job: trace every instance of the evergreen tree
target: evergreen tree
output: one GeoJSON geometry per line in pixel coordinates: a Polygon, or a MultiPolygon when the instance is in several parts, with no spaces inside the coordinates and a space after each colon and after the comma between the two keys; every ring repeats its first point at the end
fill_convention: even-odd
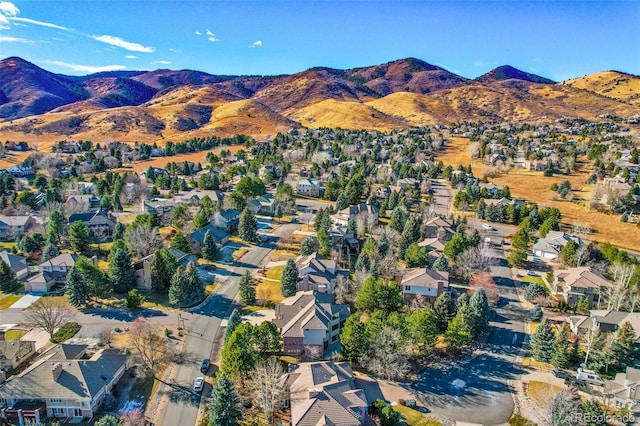
{"type": "Polygon", "coordinates": [[[258,241],[258,237],[257,233],[258,225],[257,220],[249,208],[245,208],[241,214],[238,227],[238,231],[240,238],[244,241],[250,242],[254,242],[258,241]]]}
{"type": "Polygon", "coordinates": [[[114,211],[119,212],[123,211],[123,208],[118,194],[114,192],[113,196],[112,203],[114,211]]]}
{"type": "Polygon", "coordinates": [[[131,263],[131,257],[127,250],[117,249],[114,254],[111,262],[109,265],[108,272],[111,283],[115,292],[118,293],[125,293],[135,287],[136,279],[136,275],[131,263]]]}
{"type": "Polygon", "coordinates": [[[583,424],[586,426],[607,426],[607,422],[604,420],[606,417],[606,413],[600,402],[595,399],[590,399],[581,403],[581,408],[585,418],[589,420],[583,424]]]}
{"type": "Polygon", "coordinates": [[[442,332],[446,331],[449,323],[456,315],[456,307],[454,302],[451,298],[449,292],[444,292],[439,296],[438,296],[434,304],[433,309],[435,317],[436,324],[439,331],[442,332]]]}
{"type": "Polygon", "coordinates": [[[301,253],[301,255],[306,256],[310,255],[318,250],[318,246],[317,242],[315,238],[311,236],[305,238],[302,242],[300,247],[301,253]]]}
{"type": "Polygon", "coordinates": [[[234,378],[238,375],[244,375],[253,370],[260,354],[255,347],[255,331],[253,326],[248,323],[241,323],[234,331],[225,343],[222,349],[220,370],[224,373],[234,378]]]}
{"type": "Polygon", "coordinates": [[[530,342],[532,355],[535,360],[542,362],[549,362],[552,360],[554,347],[555,337],[551,324],[545,319],[540,324],[532,336],[530,342]]]}
{"type": "Polygon", "coordinates": [[[113,231],[112,236],[113,241],[120,240],[122,240],[124,237],[126,229],[126,226],[121,222],[117,222],[115,226],[113,231]]]}
{"type": "Polygon", "coordinates": [[[239,284],[240,302],[246,305],[252,305],[256,303],[256,290],[253,283],[253,279],[248,269],[241,279],[239,284]]]}
{"type": "Polygon", "coordinates": [[[456,317],[459,317],[461,324],[468,333],[472,337],[476,329],[477,321],[475,314],[470,304],[470,300],[469,296],[465,292],[458,297],[456,308],[456,317]]]}
{"type": "Polygon", "coordinates": [[[360,365],[369,349],[370,341],[366,326],[360,320],[359,315],[350,315],[344,325],[341,332],[340,339],[343,355],[348,361],[355,365],[360,365]]]}
{"type": "Polygon", "coordinates": [[[234,308],[228,320],[227,325],[225,331],[224,341],[226,342],[231,335],[232,335],[235,330],[242,322],[240,314],[237,308],[234,308]]]}
{"type": "Polygon", "coordinates": [[[292,296],[296,294],[297,289],[297,285],[299,278],[299,272],[297,267],[295,263],[292,259],[288,259],[283,270],[280,283],[281,294],[286,297],[292,296]]]}
{"type": "Polygon", "coordinates": [[[193,219],[193,226],[194,230],[197,230],[203,228],[209,224],[209,219],[207,215],[203,209],[201,209],[195,216],[193,219]]]}
{"type": "Polygon", "coordinates": [[[171,286],[171,280],[178,268],[177,258],[166,248],[162,248],[154,253],[151,264],[151,285],[154,290],[159,293],[166,294],[171,286]]]}
{"type": "Polygon", "coordinates": [[[340,211],[348,207],[349,207],[349,199],[345,196],[344,192],[341,192],[336,200],[336,202],[335,207],[337,211],[340,211]]]}
{"type": "Polygon", "coordinates": [[[404,209],[400,207],[395,207],[391,215],[389,226],[393,229],[400,233],[402,233],[405,227],[407,220],[408,215],[404,209]]]}
{"type": "Polygon", "coordinates": [[[632,326],[629,322],[625,322],[617,331],[611,344],[611,350],[610,348],[612,365],[620,371],[624,371],[626,367],[634,365],[635,358],[637,353],[635,345],[635,332],[632,326]]]}
{"type": "Polygon", "coordinates": [[[490,309],[488,299],[485,291],[483,288],[479,288],[474,292],[469,301],[469,305],[474,316],[475,322],[475,327],[478,329],[485,329],[489,326],[489,321],[490,309]]]}
{"type": "Polygon", "coordinates": [[[187,254],[191,252],[191,248],[185,236],[182,232],[178,230],[172,239],[171,244],[171,246],[187,254]]]}
{"type": "Polygon", "coordinates": [[[356,298],[355,303],[356,308],[363,311],[371,312],[380,311],[385,318],[392,313],[400,311],[404,305],[401,290],[395,281],[386,283],[384,280],[373,276],[368,278],[364,281],[356,298]]]}
{"type": "Polygon", "coordinates": [[[0,260],[0,291],[7,293],[13,292],[18,290],[21,286],[20,282],[16,274],[9,266],[9,265],[2,260],[0,260]]]}
{"type": "Polygon", "coordinates": [[[62,213],[57,210],[53,210],[49,215],[47,227],[47,234],[53,237],[56,241],[60,242],[64,234],[65,224],[65,219],[62,213]]]}
{"type": "Polygon", "coordinates": [[[332,243],[331,238],[327,230],[322,228],[317,232],[318,248],[318,253],[322,256],[326,257],[330,256],[332,247],[332,243]]]}
{"type": "Polygon", "coordinates": [[[212,390],[211,399],[209,403],[208,410],[209,426],[234,426],[238,424],[242,417],[239,399],[235,391],[233,384],[225,374],[221,373],[218,378],[216,383],[212,390]]]}
{"type": "Polygon", "coordinates": [[[539,229],[540,237],[544,238],[547,236],[550,231],[559,231],[560,229],[559,222],[556,218],[552,216],[545,220],[541,225],[539,229]]]}
{"type": "Polygon", "coordinates": [[[604,335],[598,329],[592,337],[590,347],[588,347],[588,357],[586,362],[588,368],[597,372],[604,369],[608,362],[608,350],[604,335]]]}
{"type": "Polygon", "coordinates": [[[532,309],[527,315],[528,319],[531,321],[535,322],[539,322],[542,320],[543,316],[543,312],[540,306],[536,304],[532,309]]]}
{"type": "Polygon", "coordinates": [[[191,261],[183,272],[181,268],[177,270],[172,279],[168,294],[170,303],[179,307],[186,307],[191,306],[202,300],[205,295],[205,286],[200,276],[195,263],[191,261]]]}
{"type": "Polygon", "coordinates": [[[85,305],[90,296],[89,291],[89,287],[85,279],[77,268],[73,266],[67,275],[66,286],[66,294],[70,302],[74,306],[79,307],[85,305]]]}
{"type": "Polygon", "coordinates": [[[56,243],[55,238],[51,235],[49,235],[43,249],[41,262],[44,262],[53,258],[59,255],[60,251],[56,243]]]}
{"type": "Polygon", "coordinates": [[[447,350],[455,353],[460,351],[460,349],[471,342],[471,335],[468,330],[468,326],[463,316],[458,313],[448,325],[444,336],[444,340],[447,345],[447,350]]]}
{"type": "Polygon", "coordinates": [[[451,269],[449,265],[448,261],[445,255],[440,255],[435,261],[432,269],[436,271],[443,272],[449,272],[451,269]]]}
{"type": "Polygon", "coordinates": [[[437,342],[439,332],[435,315],[433,311],[427,308],[414,311],[408,318],[408,322],[410,335],[416,349],[419,354],[425,354],[432,350],[437,342]]]}
{"type": "Polygon", "coordinates": [[[553,352],[551,362],[553,365],[559,368],[566,368],[569,364],[571,355],[570,348],[570,343],[568,337],[568,331],[566,327],[563,327],[561,331],[556,335],[553,345],[553,352]]]}
{"type": "Polygon", "coordinates": [[[282,349],[280,342],[280,334],[274,323],[270,321],[266,321],[254,327],[254,334],[255,346],[258,352],[259,352],[263,355],[268,354],[278,354],[282,349]]]}
{"type": "Polygon", "coordinates": [[[103,271],[102,271],[90,260],[85,257],[81,256],[75,262],[74,268],[78,270],[84,279],[88,287],[90,297],[102,298],[107,296],[111,289],[111,286],[108,278],[103,271]]]}
{"type": "Polygon", "coordinates": [[[416,267],[424,267],[428,266],[429,260],[427,249],[423,247],[419,247],[417,243],[414,242],[407,247],[404,258],[407,263],[407,266],[411,268],[416,267]]]}
{"type": "Polygon", "coordinates": [[[89,247],[89,241],[90,233],[87,225],[80,221],[77,221],[72,223],[69,227],[69,243],[73,251],[77,253],[86,253],[89,247]]]}
{"type": "Polygon", "coordinates": [[[212,261],[216,260],[219,255],[219,251],[217,246],[214,241],[213,236],[210,230],[207,230],[204,236],[203,243],[201,249],[202,257],[207,260],[212,261]]]}

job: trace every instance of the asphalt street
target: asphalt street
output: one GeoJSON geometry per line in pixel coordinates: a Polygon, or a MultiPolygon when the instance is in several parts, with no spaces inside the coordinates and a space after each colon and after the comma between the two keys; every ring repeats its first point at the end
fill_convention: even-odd
{"type": "MultiPolygon", "coordinates": [[[[486,425],[501,425],[507,423],[514,410],[514,405],[509,380],[517,379],[524,372],[514,362],[524,338],[524,319],[525,313],[518,297],[510,268],[507,266],[501,248],[495,250],[499,262],[491,271],[499,288],[501,299],[491,323],[491,333],[486,343],[467,359],[425,369],[412,385],[427,407],[437,413],[456,421],[486,425]]],[[[495,229],[486,233],[493,239],[500,239],[508,229],[499,231],[495,229]]]]}

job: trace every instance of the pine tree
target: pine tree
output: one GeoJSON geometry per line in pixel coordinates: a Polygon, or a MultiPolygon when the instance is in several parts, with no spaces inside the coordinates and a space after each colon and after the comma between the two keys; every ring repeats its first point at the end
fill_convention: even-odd
{"type": "Polygon", "coordinates": [[[253,279],[248,269],[241,279],[239,284],[240,302],[246,305],[251,305],[255,304],[256,300],[256,292],[255,288],[253,284],[253,279]]]}
{"type": "Polygon", "coordinates": [[[477,319],[473,310],[470,304],[470,300],[469,296],[464,292],[457,300],[456,309],[456,317],[460,319],[461,324],[469,335],[473,337],[473,333],[476,331],[477,325],[477,319]]]}
{"type": "Polygon", "coordinates": [[[440,332],[446,331],[449,323],[455,316],[456,312],[456,307],[448,292],[443,292],[436,300],[433,307],[437,327],[440,332]]]}
{"type": "Polygon", "coordinates": [[[202,208],[196,215],[193,219],[193,226],[194,230],[197,230],[203,228],[209,224],[209,220],[204,210],[202,208]]]}
{"type": "Polygon", "coordinates": [[[242,323],[242,320],[238,309],[234,308],[228,320],[227,325],[225,331],[224,341],[226,342],[233,333],[238,326],[242,323]]]}
{"type": "Polygon", "coordinates": [[[123,223],[119,222],[117,222],[115,226],[113,231],[112,236],[113,241],[120,240],[124,238],[125,230],[126,232],[126,227],[123,223]]]}
{"type": "Polygon", "coordinates": [[[359,365],[369,350],[370,341],[366,326],[360,320],[359,315],[350,315],[346,321],[341,331],[340,340],[343,354],[346,359],[353,364],[359,365]]]}
{"type": "Polygon", "coordinates": [[[207,230],[204,236],[203,243],[201,249],[202,257],[207,260],[212,261],[216,260],[218,258],[219,252],[218,248],[215,243],[211,231],[207,230]]]}
{"type": "Polygon", "coordinates": [[[2,260],[0,260],[0,290],[5,293],[13,292],[18,290],[21,286],[20,282],[15,272],[2,260]]]}
{"type": "Polygon", "coordinates": [[[154,253],[151,264],[151,285],[154,290],[159,293],[166,294],[171,286],[171,280],[178,268],[178,264],[174,255],[167,248],[162,248],[154,253]]]}
{"type": "Polygon", "coordinates": [[[244,241],[250,242],[254,242],[258,241],[258,237],[257,232],[258,225],[257,220],[249,208],[245,208],[241,214],[238,227],[238,231],[240,238],[244,241]]]}
{"type": "Polygon", "coordinates": [[[45,245],[43,249],[41,262],[44,262],[53,258],[59,255],[60,251],[56,243],[55,239],[51,234],[47,238],[45,245]]]}
{"type": "Polygon", "coordinates": [[[553,345],[553,353],[551,363],[555,366],[559,368],[566,368],[569,364],[571,356],[570,345],[567,328],[563,327],[561,331],[556,335],[553,345]]]}
{"type": "Polygon", "coordinates": [[[135,287],[136,281],[136,275],[131,263],[131,257],[129,253],[123,249],[119,248],[115,252],[108,269],[109,277],[114,290],[117,293],[125,293],[135,287]]]}
{"type": "Polygon", "coordinates": [[[168,294],[170,303],[179,307],[186,307],[191,306],[202,300],[205,295],[205,286],[200,276],[195,263],[190,261],[185,270],[178,269],[172,279],[168,294]]]}
{"type": "Polygon", "coordinates": [[[119,196],[116,192],[114,195],[113,193],[113,198],[112,203],[114,211],[119,212],[121,212],[123,209],[119,196]]]}
{"type": "Polygon", "coordinates": [[[78,269],[74,265],[67,275],[66,286],[66,294],[70,303],[74,306],[79,307],[85,305],[90,296],[90,292],[89,287],[85,279],[78,269]]]}
{"type": "Polygon", "coordinates": [[[474,292],[469,301],[469,305],[474,316],[475,322],[475,327],[479,329],[485,329],[489,326],[489,321],[490,309],[487,296],[485,291],[483,288],[479,288],[474,292]]]}
{"type": "Polygon", "coordinates": [[[468,330],[468,326],[462,314],[457,314],[449,324],[444,335],[444,340],[447,345],[447,350],[453,352],[457,352],[466,345],[471,342],[471,335],[468,330]]]}
{"type": "Polygon", "coordinates": [[[239,399],[235,391],[233,384],[225,374],[221,373],[218,378],[212,392],[211,399],[208,409],[209,417],[209,426],[236,426],[242,417],[239,399]]]}
{"type": "Polygon", "coordinates": [[[281,294],[286,297],[292,296],[296,294],[297,289],[297,285],[299,276],[299,272],[297,267],[295,263],[292,259],[288,259],[283,270],[280,283],[281,294]]]}
{"type": "Polygon", "coordinates": [[[531,321],[535,322],[539,322],[542,320],[543,316],[543,312],[540,306],[536,304],[532,309],[527,315],[528,319],[531,321]]]}
{"type": "Polygon", "coordinates": [[[65,220],[63,214],[57,210],[53,210],[49,215],[47,227],[47,234],[53,237],[56,241],[60,242],[64,233],[65,224],[65,220]]]}
{"type": "Polygon", "coordinates": [[[608,362],[608,350],[604,335],[598,329],[590,340],[591,340],[590,348],[588,346],[588,351],[587,366],[588,368],[597,372],[604,369],[608,362]]]}
{"type": "Polygon", "coordinates": [[[191,252],[191,249],[187,240],[185,236],[182,232],[178,230],[172,239],[171,244],[171,246],[187,254],[191,252]]]}
{"type": "Polygon", "coordinates": [[[345,196],[344,192],[341,192],[336,200],[336,202],[335,207],[337,211],[343,210],[349,206],[349,201],[347,197],[345,196]]]}
{"type": "Polygon", "coordinates": [[[451,268],[450,267],[447,259],[445,255],[440,255],[435,261],[432,269],[436,271],[443,272],[449,272],[451,268]]]}
{"type": "Polygon", "coordinates": [[[553,354],[555,338],[551,324],[545,319],[540,324],[532,336],[530,341],[531,351],[534,359],[541,362],[550,362],[552,358],[553,354]]]}
{"type": "Polygon", "coordinates": [[[629,322],[625,322],[618,330],[615,335],[611,345],[611,355],[612,365],[620,371],[624,371],[628,365],[634,365],[635,358],[637,353],[635,346],[635,332],[632,326],[629,322]]]}
{"type": "Polygon", "coordinates": [[[220,370],[231,377],[235,377],[239,374],[244,375],[255,368],[255,364],[260,355],[255,346],[255,329],[250,323],[241,323],[234,331],[225,343],[222,349],[221,356],[220,370]]]}
{"type": "Polygon", "coordinates": [[[306,256],[310,255],[318,250],[318,246],[317,242],[315,238],[311,236],[305,238],[302,242],[300,246],[301,255],[306,256]]]}
{"type": "Polygon", "coordinates": [[[72,223],[69,227],[69,235],[68,239],[72,249],[77,253],[84,253],[88,250],[89,244],[89,240],[90,234],[87,225],[80,221],[77,221],[72,223]]]}

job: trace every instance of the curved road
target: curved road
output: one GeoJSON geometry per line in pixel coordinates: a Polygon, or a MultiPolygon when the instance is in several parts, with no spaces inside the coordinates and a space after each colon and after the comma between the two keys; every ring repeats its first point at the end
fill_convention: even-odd
{"type": "Polygon", "coordinates": [[[488,342],[468,359],[425,369],[412,385],[420,399],[434,412],[456,421],[475,424],[490,425],[506,425],[514,410],[514,404],[509,381],[518,378],[523,372],[514,361],[524,340],[524,318],[526,314],[518,297],[512,276],[501,251],[497,253],[500,264],[492,268],[492,273],[499,287],[501,298],[500,304],[491,323],[492,329],[488,342]]]}

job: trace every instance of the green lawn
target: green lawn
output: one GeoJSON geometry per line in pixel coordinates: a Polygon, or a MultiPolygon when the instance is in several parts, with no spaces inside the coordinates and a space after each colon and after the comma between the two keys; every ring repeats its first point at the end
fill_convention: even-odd
{"type": "Polygon", "coordinates": [[[442,423],[438,422],[438,421],[426,418],[426,416],[418,411],[412,408],[401,405],[397,405],[392,408],[400,414],[408,426],[442,426],[442,423]]]}
{"type": "Polygon", "coordinates": [[[542,277],[538,276],[523,275],[520,279],[522,282],[531,283],[535,283],[540,285],[544,287],[546,287],[546,285],[542,277]]]}
{"type": "Polygon", "coordinates": [[[6,294],[8,295],[0,296],[0,310],[4,309],[8,309],[10,306],[21,298],[22,298],[22,295],[14,294],[6,294]]]}
{"type": "Polygon", "coordinates": [[[24,336],[27,332],[28,331],[22,330],[10,330],[5,333],[4,338],[7,341],[17,341],[24,336]]]}

